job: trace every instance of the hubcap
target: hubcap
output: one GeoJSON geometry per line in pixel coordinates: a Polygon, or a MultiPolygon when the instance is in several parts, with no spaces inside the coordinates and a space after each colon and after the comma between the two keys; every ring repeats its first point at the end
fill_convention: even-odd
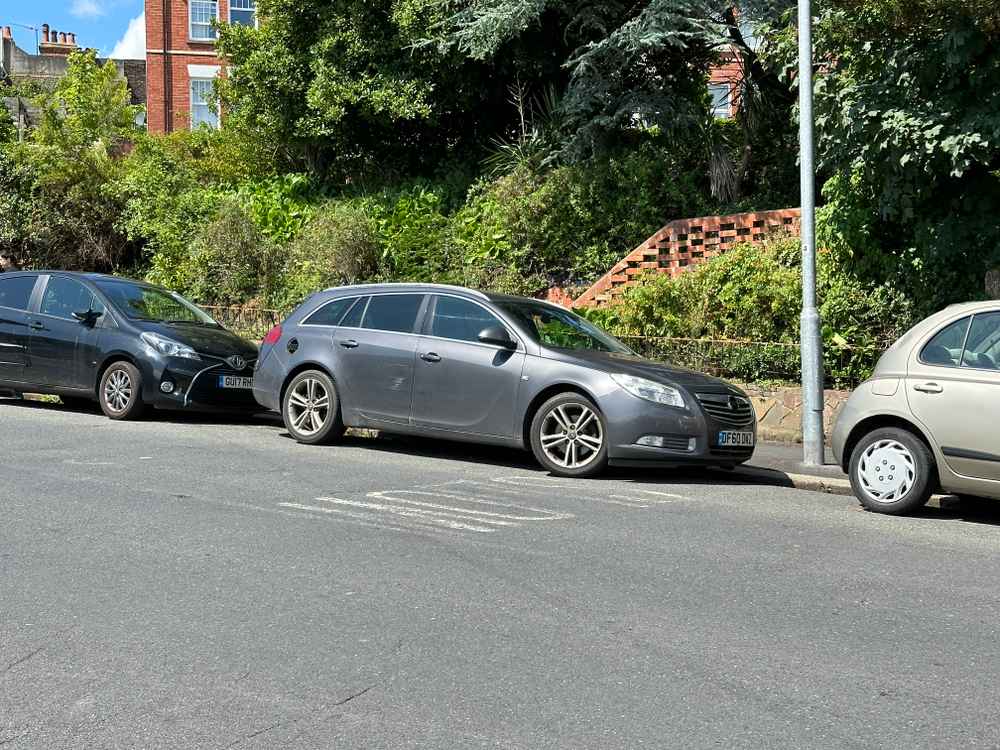
{"type": "Polygon", "coordinates": [[[882,503],[896,503],[904,499],[911,492],[916,476],[915,460],[909,450],[899,442],[892,440],[880,440],[869,445],[863,453],[857,467],[857,477],[866,493],[873,499],[882,503]]]}
{"type": "Polygon", "coordinates": [[[540,442],[543,451],[548,458],[559,466],[572,469],[583,468],[597,459],[604,444],[604,437],[600,419],[590,407],[580,403],[567,403],[554,408],[545,417],[541,425],[540,442]]]}
{"type": "Polygon", "coordinates": [[[123,412],[128,406],[132,397],[133,388],[131,379],[128,373],[124,370],[116,370],[109,376],[104,389],[105,400],[110,409],[115,412],[123,412]]]}
{"type": "Polygon", "coordinates": [[[310,436],[319,432],[326,423],[329,417],[330,399],[326,389],[321,381],[313,378],[308,378],[301,381],[293,388],[288,400],[288,414],[290,423],[296,431],[305,436],[310,436]]]}

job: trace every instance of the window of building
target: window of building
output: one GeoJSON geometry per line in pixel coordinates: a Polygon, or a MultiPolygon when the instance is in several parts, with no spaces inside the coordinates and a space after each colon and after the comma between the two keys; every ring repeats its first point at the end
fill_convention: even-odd
{"type": "Polygon", "coordinates": [[[256,26],[256,0],[230,0],[230,23],[254,27],[256,26]]]}
{"type": "Polygon", "coordinates": [[[217,37],[216,30],[211,23],[218,18],[218,0],[189,0],[190,36],[191,40],[214,41],[217,37]]]}
{"type": "Polygon", "coordinates": [[[191,110],[191,116],[192,130],[204,124],[217,130],[220,120],[218,106],[213,100],[213,79],[191,79],[190,84],[191,110]]]}
{"type": "Polygon", "coordinates": [[[716,119],[729,119],[731,116],[731,90],[728,84],[723,83],[721,84],[711,84],[708,86],[712,102],[712,113],[716,119]]]}

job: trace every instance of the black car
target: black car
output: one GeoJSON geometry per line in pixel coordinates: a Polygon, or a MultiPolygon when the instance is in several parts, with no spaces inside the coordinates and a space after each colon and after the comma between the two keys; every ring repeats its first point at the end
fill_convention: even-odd
{"type": "Polygon", "coordinates": [[[106,416],[118,420],[138,418],[146,408],[259,411],[252,394],[252,379],[257,347],[228,331],[201,310],[177,294],[150,284],[103,275],[49,271],[0,273],[0,389],[18,394],[25,392],[59,395],[66,404],[98,401],[106,416]]]}

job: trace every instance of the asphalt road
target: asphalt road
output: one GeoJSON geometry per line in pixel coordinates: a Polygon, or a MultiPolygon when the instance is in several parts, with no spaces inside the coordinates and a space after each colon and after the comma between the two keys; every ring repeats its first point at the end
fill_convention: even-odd
{"type": "Polygon", "coordinates": [[[992,748],[1000,747],[1000,514],[991,506],[957,506],[903,519],[866,514],[849,498],[735,483],[724,473],[620,472],[605,480],[570,482],[548,478],[521,454],[414,440],[350,440],[339,448],[297,446],[276,423],[168,418],[127,425],[53,406],[0,402],[0,748],[43,748],[992,748]]]}

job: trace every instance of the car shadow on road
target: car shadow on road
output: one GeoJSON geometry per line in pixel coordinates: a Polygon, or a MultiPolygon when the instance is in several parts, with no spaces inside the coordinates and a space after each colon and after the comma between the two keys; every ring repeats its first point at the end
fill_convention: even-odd
{"type": "MultiPolygon", "coordinates": [[[[146,422],[174,424],[207,424],[228,425],[269,424],[277,427],[282,425],[280,416],[272,413],[214,412],[184,411],[154,409],[146,412],[141,421],[146,422]]],[[[0,398],[1,408],[17,408],[31,410],[89,415],[101,419],[107,419],[103,414],[97,402],[70,405],[54,400],[31,398],[18,399],[8,398],[0,398]]]]}

